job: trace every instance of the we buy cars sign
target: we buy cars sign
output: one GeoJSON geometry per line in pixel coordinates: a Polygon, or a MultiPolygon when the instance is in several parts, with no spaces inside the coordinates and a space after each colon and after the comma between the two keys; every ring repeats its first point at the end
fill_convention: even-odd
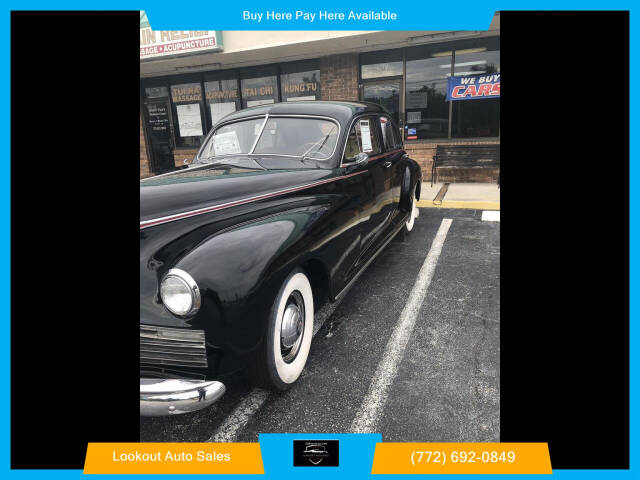
{"type": "Polygon", "coordinates": [[[453,76],[448,78],[447,93],[446,101],[470,100],[488,98],[500,98],[500,73],[488,74],[469,76],[453,76]]]}

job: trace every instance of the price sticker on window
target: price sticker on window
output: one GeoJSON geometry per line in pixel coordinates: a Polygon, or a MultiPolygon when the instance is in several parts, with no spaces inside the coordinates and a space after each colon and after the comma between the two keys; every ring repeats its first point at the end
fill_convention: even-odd
{"type": "Polygon", "coordinates": [[[360,120],[359,124],[360,128],[362,147],[363,152],[369,152],[373,151],[371,134],[369,120],[360,120]]]}

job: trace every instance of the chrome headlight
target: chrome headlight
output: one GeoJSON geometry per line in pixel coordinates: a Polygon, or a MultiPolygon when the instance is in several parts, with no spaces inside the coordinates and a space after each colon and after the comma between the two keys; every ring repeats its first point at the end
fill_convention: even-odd
{"type": "Polygon", "coordinates": [[[185,271],[178,269],[171,269],[165,276],[162,281],[160,287],[160,296],[163,303],[170,312],[178,316],[187,316],[195,314],[198,310],[200,306],[200,291],[194,279],[185,271]]]}

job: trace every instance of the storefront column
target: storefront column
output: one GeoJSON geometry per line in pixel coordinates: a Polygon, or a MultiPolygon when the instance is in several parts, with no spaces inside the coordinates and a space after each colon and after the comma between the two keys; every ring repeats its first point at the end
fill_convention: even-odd
{"type": "Polygon", "coordinates": [[[357,53],[349,53],[324,57],[320,61],[321,96],[323,100],[346,100],[355,101],[359,100],[358,81],[359,58],[357,53]]]}

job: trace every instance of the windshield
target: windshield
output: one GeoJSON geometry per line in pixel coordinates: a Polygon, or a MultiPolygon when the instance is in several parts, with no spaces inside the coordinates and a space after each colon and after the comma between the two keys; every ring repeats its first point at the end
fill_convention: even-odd
{"type": "Polygon", "coordinates": [[[226,155],[243,154],[278,155],[310,158],[318,160],[325,160],[331,157],[338,139],[338,125],[333,121],[315,118],[272,117],[267,120],[263,130],[264,118],[260,118],[240,121],[225,125],[216,130],[202,149],[201,160],[211,160],[226,155]],[[256,143],[257,135],[261,136],[256,143]],[[251,150],[255,142],[255,149],[251,150]]]}

